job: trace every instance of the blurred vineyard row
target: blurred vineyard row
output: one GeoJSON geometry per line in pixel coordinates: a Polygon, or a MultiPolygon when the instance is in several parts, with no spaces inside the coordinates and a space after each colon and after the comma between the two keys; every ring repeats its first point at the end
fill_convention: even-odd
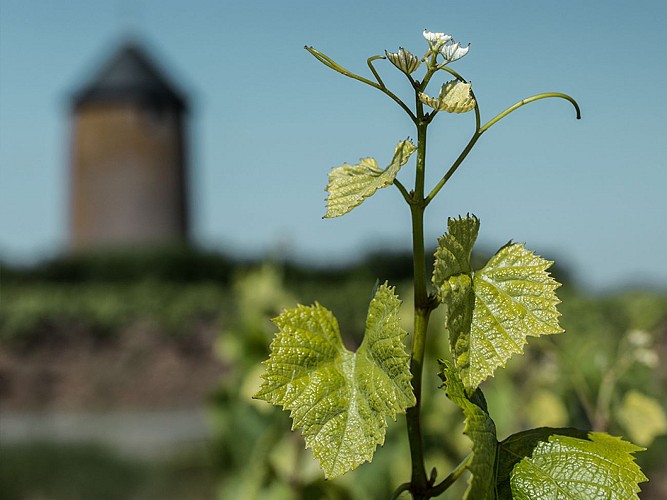
{"type": "MultiPolygon", "coordinates": [[[[149,320],[158,334],[170,339],[188,339],[196,325],[207,324],[216,333],[212,348],[224,371],[215,387],[207,388],[207,409],[214,439],[196,461],[207,473],[182,473],[170,466],[151,476],[198,482],[201,487],[139,489],[140,479],[127,483],[125,492],[109,498],[158,498],[189,498],[182,491],[197,492],[193,498],[205,498],[201,484],[209,488],[210,498],[277,499],[325,498],[332,499],[388,498],[396,485],[409,477],[410,464],[403,419],[389,425],[386,443],[377,451],[374,461],[337,480],[325,483],[314,459],[297,433],[290,432],[289,415],[267,404],[252,400],[275,328],[269,320],[286,307],[318,301],[335,313],[348,346],[353,349],[360,341],[368,302],[377,279],[391,281],[404,302],[402,318],[404,329],[411,331],[411,257],[401,254],[373,254],[356,264],[337,269],[310,268],[283,262],[238,262],[216,254],[174,249],[157,252],[103,254],[67,257],[24,269],[3,266],[0,311],[0,352],[28,352],[49,341],[55,331],[108,340],[129,326],[149,320]]],[[[651,480],[641,498],[667,498],[667,420],[665,416],[667,392],[667,292],[631,290],[600,296],[588,295],[566,281],[559,291],[564,335],[530,340],[524,356],[517,357],[482,386],[501,438],[530,426],[570,426],[609,431],[649,448],[636,457],[651,480]]],[[[426,362],[424,426],[427,460],[443,476],[469,452],[469,443],[463,435],[459,410],[445,398],[436,375],[436,360],[447,352],[441,309],[432,316],[430,338],[433,356],[426,362]]],[[[0,483],[15,485],[2,498],[22,498],[16,477],[29,477],[34,488],[39,483],[19,458],[28,451],[18,450],[12,463],[4,459],[0,465],[0,483]]],[[[75,495],[70,488],[67,494],[43,494],[39,498],[86,498],[86,494],[75,495]]],[[[112,459],[104,469],[110,474],[120,469],[112,459]]],[[[460,498],[460,489],[448,498],[460,498]]]]}

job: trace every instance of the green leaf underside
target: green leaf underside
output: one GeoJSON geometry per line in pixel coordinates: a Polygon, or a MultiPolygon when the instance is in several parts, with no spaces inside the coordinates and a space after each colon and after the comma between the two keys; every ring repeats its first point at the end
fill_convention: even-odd
{"type": "Polygon", "coordinates": [[[465,418],[464,432],[472,442],[473,457],[467,468],[472,473],[463,499],[478,500],[493,500],[495,496],[495,477],[497,442],[495,424],[488,414],[485,401],[481,391],[477,390],[470,399],[467,395],[464,387],[456,369],[449,363],[440,361],[447,396],[464,411],[465,418]]]}
{"type": "Polygon", "coordinates": [[[556,306],[559,302],[554,292],[560,285],[546,271],[553,263],[533,254],[521,244],[509,244],[500,249],[481,270],[473,273],[470,266],[470,257],[479,227],[479,220],[473,216],[448,221],[449,232],[439,240],[439,247],[436,252],[433,281],[446,308],[446,324],[455,361],[469,395],[483,381],[494,373],[497,367],[504,366],[514,353],[522,353],[528,337],[561,333],[556,306]]]}
{"type": "Polygon", "coordinates": [[[537,498],[546,500],[567,499],[587,500],[596,498],[614,500],[636,499],[640,489],[638,484],[647,480],[634,460],[633,453],[643,449],[631,443],[604,433],[590,432],[587,440],[568,436],[552,435],[547,442],[541,441],[535,447],[531,456],[523,459],[513,468],[510,479],[512,496],[515,500],[528,500],[537,498]]]}
{"type": "Polygon", "coordinates": [[[438,240],[439,246],[435,253],[436,261],[434,272],[434,283],[441,283],[455,275],[463,273],[469,274],[472,272],[471,263],[471,254],[478,235],[479,227],[480,223],[478,218],[473,215],[468,215],[465,219],[460,217],[456,219],[448,219],[448,232],[438,240]]]}
{"type": "Polygon", "coordinates": [[[559,302],[554,291],[561,285],[551,277],[547,270],[553,263],[535,255],[521,244],[512,244],[502,248],[474,277],[475,306],[470,337],[470,365],[465,376],[468,388],[476,387],[500,366],[504,366],[513,353],[522,353],[527,337],[563,333],[558,321],[559,313],[556,307],[559,302]]]}
{"type": "Polygon", "coordinates": [[[387,415],[395,420],[397,415],[416,403],[410,382],[409,359],[402,342],[406,333],[398,324],[398,311],[400,302],[393,289],[385,283],[378,290],[369,307],[364,339],[355,354],[344,347],[336,320],[331,312],[317,303],[313,306],[300,306],[285,311],[273,320],[280,329],[271,345],[270,358],[265,362],[266,370],[262,386],[256,397],[289,410],[294,429],[301,429],[307,446],[312,449],[327,478],[333,478],[355,468],[365,461],[370,461],[377,446],[384,443],[387,415]]]}
{"type": "Polygon", "coordinates": [[[545,427],[519,432],[498,443],[496,439],[496,427],[488,413],[482,392],[478,389],[468,396],[456,368],[449,362],[439,361],[447,396],[464,411],[465,419],[464,433],[472,440],[473,456],[467,468],[472,473],[463,499],[477,500],[512,499],[519,500],[563,500],[567,499],[586,500],[598,498],[616,500],[637,498],[636,493],[640,491],[638,483],[648,480],[635,462],[632,453],[645,449],[604,433],[588,432],[572,428],[551,428],[545,427]]]}
{"type": "Polygon", "coordinates": [[[520,432],[512,435],[499,443],[497,459],[496,478],[496,495],[498,499],[512,498],[510,479],[512,469],[524,458],[530,456],[537,445],[542,441],[547,442],[551,436],[555,434],[574,437],[586,440],[589,432],[572,428],[559,428],[541,427],[520,432]]]}
{"type": "Polygon", "coordinates": [[[407,162],[410,156],[416,149],[411,141],[407,140],[401,142],[396,146],[391,163],[385,170],[380,169],[374,158],[363,158],[358,165],[346,165],[334,168],[329,175],[329,181],[326,189],[329,194],[327,198],[327,211],[324,218],[332,218],[344,215],[360,204],[367,198],[373,195],[377,190],[388,186],[392,184],[401,167],[407,162]]]}
{"type": "Polygon", "coordinates": [[[433,98],[421,92],[418,96],[421,102],[438,111],[445,111],[449,113],[464,113],[472,110],[475,106],[475,101],[470,94],[471,84],[461,82],[457,80],[453,80],[444,84],[441,88],[438,98],[433,98]]]}
{"type": "Polygon", "coordinates": [[[438,240],[439,245],[435,255],[433,282],[440,295],[440,299],[445,308],[445,324],[448,332],[451,351],[459,357],[466,352],[469,341],[469,334],[471,326],[475,300],[472,284],[471,253],[477,237],[479,226],[479,220],[474,216],[469,215],[465,218],[448,219],[448,232],[438,240]]]}

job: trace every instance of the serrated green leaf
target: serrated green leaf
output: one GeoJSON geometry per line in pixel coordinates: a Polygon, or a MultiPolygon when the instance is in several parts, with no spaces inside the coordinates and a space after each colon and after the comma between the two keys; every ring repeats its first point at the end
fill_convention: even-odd
{"type": "Polygon", "coordinates": [[[521,244],[510,244],[500,249],[474,277],[475,306],[470,336],[470,369],[464,369],[464,380],[470,388],[476,387],[500,366],[504,366],[514,353],[521,353],[527,341],[527,337],[563,333],[558,321],[560,314],[556,308],[559,301],[554,291],[561,285],[546,271],[554,263],[535,255],[521,244]]]}
{"type": "Polygon", "coordinates": [[[346,214],[380,189],[392,184],[401,167],[407,162],[410,156],[416,149],[415,145],[409,140],[400,142],[396,147],[391,163],[385,170],[380,169],[373,158],[362,159],[359,164],[353,165],[346,164],[335,168],[329,173],[329,181],[326,189],[329,194],[327,198],[327,212],[324,217],[329,218],[337,217],[346,214]]]}
{"type": "Polygon", "coordinates": [[[466,394],[465,389],[457,371],[450,363],[440,361],[441,371],[441,376],[444,382],[447,396],[464,411],[465,418],[464,432],[472,442],[473,457],[467,467],[471,474],[468,487],[463,499],[480,500],[495,500],[495,477],[497,442],[495,425],[488,413],[484,397],[480,390],[476,390],[470,398],[466,394]]]}
{"type": "Polygon", "coordinates": [[[466,218],[448,219],[448,232],[438,240],[439,245],[435,254],[435,263],[433,280],[435,284],[442,283],[452,276],[463,273],[472,274],[471,261],[471,254],[478,235],[479,227],[480,223],[478,218],[473,215],[467,215],[466,218]]]}
{"type": "Polygon", "coordinates": [[[464,83],[457,80],[453,80],[444,84],[441,88],[438,98],[431,97],[424,93],[419,93],[418,96],[421,102],[438,111],[445,111],[449,113],[462,113],[470,111],[474,108],[476,103],[470,92],[471,87],[471,83],[464,83]]]}
{"type": "Polygon", "coordinates": [[[457,81],[450,81],[443,86],[440,96],[440,104],[439,109],[451,113],[462,113],[467,112],[473,109],[475,105],[475,101],[470,94],[471,84],[457,81]]]}
{"type": "Polygon", "coordinates": [[[536,446],[543,441],[548,441],[549,437],[555,434],[574,437],[582,439],[587,439],[588,432],[572,428],[561,428],[541,427],[520,432],[512,435],[499,443],[498,449],[496,471],[496,494],[498,499],[507,499],[512,498],[510,479],[511,473],[516,464],[526,457],[530,457],[536,446]]]}
{"type": "Polygon", "coordinates": [[[640,490],[638,484],[647,480],[636,463],[632,454],[643,449],[619,438],[602,433],[590,432],[587,439],[558,435],[551,435],[547,442],[541,441],[536,445],[530,457],[523,458],[512,470],[510,481],[513,499],[520,500],[542,499],[547,500],[571,499],[582,500],[601,498],[612,500],[623,500],[638,498],[637,494],[640,490]]]}
{"type": "Polygon", "coordinates": [[[397,415],[416,403],[410,382],[409,358],[401,341],[407,333],[399,327],[398,314],[400,302],[393,289],[386,284],[379,287],[369,307],[364,340],[355,354],[344,347],[336,320],[331,312],[317,303],[311,307],[301,306],[287,310],[274,320],[280,330],[271,345],[270,358],[265,362],[266,370],[262,387],[255,396],[290,411],[294,429],[302,429],[307,447],[311,448],[328,478],[335,477],[355,468],[365,461],[370,461],[377,446],[383,444],[387,415],[395,420],[397,415]]]}
{"type": "Polygon", "coordinates": [[[563,332],[558,323],[559,314],[555,306],[559,303],[554,291],[559,285],[546,270],[553,264],[527,250],[520,244],[509,244],[500,249],[479,272],[472,273],[470,257],[479,227],[479,220],[472,215],[448,222],[449,233],[439,239],[439,247],[435,254],[433,282],[446,309],[445,320],[456,365],[459,370],[465,387],[469,394],[476,388],[500,366],[504,366],[513,353],[521,353],[529,337],[563,332]]]}
{"type": "MultiPolygon", "coordinates": [[[[435,253],[435,260],[433,278],[433,282],[440,295],[440,299],[445,308],[445,320],[452,352],[456,353],[456,358],[461,358],[469,351],[469,337],[475,301],[472,278],[471,253],[477,237],[479,226],[479,220],[473,215],[469,215],[464,218],[448,219],[448,232],[438,240],[439,246],[435,253]]],[[[459,359],[457,365],[462,363],[459,359]]]]}

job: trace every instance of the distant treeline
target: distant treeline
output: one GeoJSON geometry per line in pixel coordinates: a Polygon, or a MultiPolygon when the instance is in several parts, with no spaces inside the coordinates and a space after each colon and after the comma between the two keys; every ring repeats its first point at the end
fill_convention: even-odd
{"type": "MultiPolygon", "coordinates": [[[[173,283],[192,283],[211,282],[228,285],[239,270],[250,268],[268,260],[282,269],[286,283],[322,282],[334,283],[363,278],[385,280],[395,283],[412,279],[412,255],[407,251],[386,250],[370,252],[360,259],[346,264],[329,267],[305,264],[293,260],[267,259],[243,259],[225,254],[191,247],[163,247],[147,249],[95,251],[64,255],[29,266],[15,266],[0,261],[0,276],[3,283],[68,283],[72,284],[94,282],[118,283],[151,280],[173,283]]],[[[480,268],[490,255],[474,255],[473,259],[480,268]]],[[[427,253],[427,267],[431,262],[432,251],[427,253]]],[[[558,273],[558,278],[563,279],[562,273],[558,273]]]]}
{"type": "Polygon", "coordinates": [[[17,266],[0,261],[0,275],[4,283],[29,283],[33,282],[70,283],[102,282],[115,283],[149,280],[178,283],[214,282],[227,285],[239,270],[250,268],[268,260],[282,268],[285,279],[291,281],[345,280],[352,276],[371,275],[383,280],[398,281],[411,278],[412,268],[411,255],[406,252],[378,252],[370,254],[358,262],[329,268],[302,264],[290,260],[268,259],[243,259],[220,253],[189,247],[164,247],[148,249],[95,251],[63,255],[28,266],[17,266]]]}

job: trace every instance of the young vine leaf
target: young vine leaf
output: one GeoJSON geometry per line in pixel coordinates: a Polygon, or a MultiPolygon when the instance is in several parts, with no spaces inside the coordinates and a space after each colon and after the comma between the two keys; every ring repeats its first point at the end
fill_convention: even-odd
{"type": "Polygon", "coordinates": [[[476,103],[474,98],[470,95],[471,84],[459,82],[458,80],[453,80],[444,84],[441,88],[438,98],[433,98],[421,92],[418,96],[421,102],[439,111],[445,111],[449,113],[464,113],[473,110],[476,103]]]}
{"type": "Polygon", "coordinates": [[[555,434],[549,437],[548,441],[539,441],[530,456],[523,459],[513,468],[510,479],[512,498],[519,500],[527,500],[537,498],[549,500],[564,498],[580,499],[603,498],[613,500],[637,499],[640,489],[638,484],[647,480],[634,460],[633,453],[644,449],[617,437],[602,433],[590,432],[587,439],[555,434]]]}
{"type": "Polygon", "coordinates": [[[329,173],[329,181],[326,189],[329,194],[327,198],[327,211],[324,218],[332,218],[344,215],[360,204],[367,198],[373,195],[377,190],[391,185],[400,169],[407,161],[416,148],[409,139],[401,142],[396,146],[391,164],[384,170],[379,168],[375,159],[371,158],[363,158],[359,164],[353,165],[346,164],[335,168],[329,173]]]}
{"type": "Polygon", "coordinates": [[[556,306],[559,302],[554,291],[561,285],[551,277],[547,270],[553,263],[533,254],[521,244],[508,244],[500,249],[480,271],[471,271],[470,257],[479,227],[479,220],[473,216],[448,220],[448,233],[439,239],[439,247],[436,252],[433,282],[446,309],[446,324],[455,361],[469,395],[500,366],[504,366],[514,353],[521,353],[527,341],[527,337],[561,333],[556,306]]]}
{"type": "Polygon", "coordinates": [[[463,410],[465,417],[465,423],[464,432],[472,442],[473,458],[467,467],[471,474],[467,489],[464,495],[464,500],[495,500],[496,472],[497,441],[495,424],[488,414],[484,397],[479,390],[475,391],[470,399],[466,394],[464,387],[457,371],[450,363],[439,361],[441,368],[440,376],[445,383],[446,395],[463,410]]]}
{"type": "Polygon", "coordinates": [[[512,435],[499,443],[498,452],[496,460],[496,496],[501,499],[506,498],[512,498],[510,480],[512,471],[517,464],[526,457],[530,457],[537,445],[541,442],[547,442],[552,435],[558,435],[574,437],[581,439],[588,439],[588,432],[574,428],[562,428],[540,427],[519,432],[512,435]]]}
{"type": "Polygon", "coordinates": [[[333,478],[355,468],[366,460],[370,462],[377,445],[383,445],[387,415],[395,420],[397,415],[416,403],[410,380],[409,359],[402,341],[406,333],[399,325],[398,313],[400,302],[392,287],[385,283],[379,287],[369,307],[364,338],[355,354],[344,347],[336,319],[332,313],[318,303],[286,310],[274,320],[279,330],[271,345],[271,354],[265,365],[264,381],[255,398],[262,399],[290,411],[294,429],[302,429],[306,444],[318,459],[327,478],[333,478]]]}
{"type": "Polygon", "coordinates": [[[469,397],[456,369],[450,362],[440,361],[441,370],[440,375],[444,382],[446,395],[463,410],[465,417],[464,433],[471,439],[473,456],[466,468],[472,473],[463,499],[488,500],[511,498],[521,500],[535,499],[554,500],[565,498],[586,500],[590,498],[605,498],[616,500],[635,498],[639,490],[638,483],[647,480],[635,462],[632,453],[644,449],[635,445],[604,433],[588,432],[572,428],[549,428],[545,427],[519,432],[498,443],[495,424],[488,413],[485,400],[479,388],[469,397]]]}

